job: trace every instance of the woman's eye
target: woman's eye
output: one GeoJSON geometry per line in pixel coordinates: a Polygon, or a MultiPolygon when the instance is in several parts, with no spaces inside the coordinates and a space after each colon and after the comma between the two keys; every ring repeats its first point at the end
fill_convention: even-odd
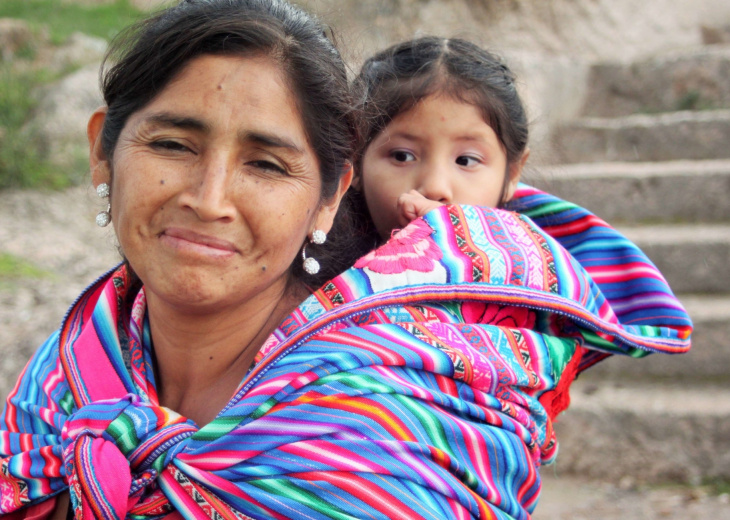
{"type": "Polygon", "coordinates": [[[159,141],[155,141],[151,143],[152,147],[157,149],[175,151],[189,151],[190,149],[186,146],[176,141],[168,140],[161,140],[159,141]]]}
{"type": "Polygon", "coordinates": [[[415,157],[413,153],[407,151],[401,150],[396,150],[391,152],[391,156],[395,161],[400,162],[408,162],[415,161],[415,157]]]}
{"type": "Polygon", "coordinates": [[[280,166],[270,161],[264,160],[250,161],[248,164],[260,170],[282,174],[287,174],[286,170],[280,166]]]}
{"type": "Polygon", "coordinates": [[[477,165],[481,162],[478,158],[471,156],[462,155],[462,156],[457,157],[456,161],[455,161],[457,165],[464,167],[469,167],[477,165]]]}

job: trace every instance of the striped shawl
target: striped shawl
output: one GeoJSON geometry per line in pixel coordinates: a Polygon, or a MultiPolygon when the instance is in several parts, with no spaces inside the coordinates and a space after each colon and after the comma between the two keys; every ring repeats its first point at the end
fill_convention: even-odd
{"type": "Polygon", "coordinates": [[[359,519],[529,518],[540,492],[539,465],[552,461],[558,451],[551,421],[568,405],[568,388],[577,373],[612,353],[640,357],[652,352],[679,353],[688,350],[691,322],[658,271],[634,245],[587,211],[523,185],[508,211],[446,205],[417,220],[304,301],[266,341],[252,370],[217,418],[202,428],[157,403],[144,292],[128,294],[129,274],[121,267],[99,279],[73,304],[60,329],[39,350],[19,378],[0,420],[0,512],[19,518],[42,517],[55,502],[48,498],[69,489],[76,518],[359,519]]]}

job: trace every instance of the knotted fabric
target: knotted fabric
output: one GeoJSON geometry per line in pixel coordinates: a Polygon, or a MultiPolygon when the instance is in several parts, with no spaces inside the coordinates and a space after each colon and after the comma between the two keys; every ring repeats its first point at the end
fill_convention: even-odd
{"type": "Polygon", "coordinates": [[[145,488],[172,459],[185,448],[184,441],[197,431],[195,425],[181,416],[164,408],[142,403],[139,397],[129,393],[121,399],[96,401],[70,415],[62,430],[63,453],[65,472],[67,476],[76,518],[124,519],[128,511],[133,511],[145,488]]]}
{"type": "Polygon", "coordinates": [[[69,311],[61,329],[42,346],[21,375],[0,419],[0,513],[39,512],[49,498],[70,488],[75,515],[80,518],[158,518],[355,519],[529,518],[540,492],[539,465],[552,461],[558,449],[551,421],[568,405],[569,387],[576,374],[611,353],[642,357],[652,352],[679,353],[688,350],[691,322],[659,272],[634,245],[587,211],[523,185],[511,207],[519,212],[447,205],[410,224],[391,241],[315,292],[284,320],[261,348],[254,368],[216,419],[201,428],[159,405],[144,289],[132,289],[126,268],[120,267],[91,285],[69,311]]]}

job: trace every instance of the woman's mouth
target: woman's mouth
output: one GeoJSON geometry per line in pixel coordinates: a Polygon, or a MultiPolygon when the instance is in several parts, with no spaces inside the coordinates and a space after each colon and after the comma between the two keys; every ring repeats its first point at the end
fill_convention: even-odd
{"type": "Polygon", "coordinates": [[[173,228],[166,228],[159,237],[163,243],[181,252],[212,257],[221,257],[230,256],[238,252],[234,244],[226,240],[216,237],[202,234],[183,228],[173,228]]]}

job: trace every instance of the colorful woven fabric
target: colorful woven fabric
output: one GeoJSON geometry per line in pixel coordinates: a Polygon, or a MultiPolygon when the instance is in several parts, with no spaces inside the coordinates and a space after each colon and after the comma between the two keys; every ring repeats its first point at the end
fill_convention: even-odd
{"type": "Polygon", "coordinates": [[[568,387],[577,372],[609,353],[642,356],[650,352],[682,353],[689,348],[690,321],[656,269],[635,247],[602,222],[579,209],[523,185],[513,206],[534,219],[513,212],[447,205],[418,220],[304,301],[280,326],[261,349],[255,366],[218,418],[201,428],[157,403],[144,291],[129,295],[127,273],[122,267],[95,282],[72,307],[61,328],[38,350],[9,397],[0,425],[0,512],[26,511],[68,488],[77,518],[145,518],[366,519],[529,518],[541,489],[538,468],[557,454],[552,419],[568,404],[568,387]]]}

